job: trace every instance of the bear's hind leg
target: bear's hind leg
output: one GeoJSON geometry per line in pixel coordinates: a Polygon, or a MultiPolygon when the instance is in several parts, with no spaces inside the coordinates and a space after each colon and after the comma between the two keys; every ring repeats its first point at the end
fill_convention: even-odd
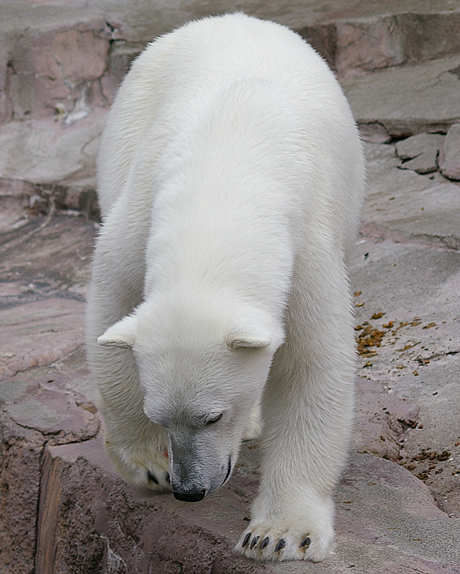
{"type": "Polygon", "coordinates": [[[256,403],[258,404],[251,410],[250,415],[246,424],[244,433],[243,440],[250,440],[255,439],[259,437],[262,431],[261,411],[261,407],[260,403],[256,403]]]}

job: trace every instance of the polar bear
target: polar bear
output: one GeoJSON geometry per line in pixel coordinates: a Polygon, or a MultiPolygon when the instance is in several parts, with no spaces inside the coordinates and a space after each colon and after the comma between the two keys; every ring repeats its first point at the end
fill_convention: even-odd
{"type": "Polygon", "coordinates": [[[171,489],[178,500],[199,501],[225,484],[233,471],[243,437],[256,431],[261,404],[263,452],[260,491],[252,507],[251,521],[237,544],[237,552],[257,560],[323,560],[333,550],[333,490],[345,462],[352,418],[355,349],[346,261],[356,237],[364,184],[362,149],[349,106],[332,72],[314,50],[287,27],[239,14],[197,20],[153,42],[136,60],[117,94],[103,134],[98,169],[98,190],[103,223],[95,252],[87,317],[87,351],[92,372],[100,390],[107,449],[122,476],[131,483],[155,489],[171,489]]]}

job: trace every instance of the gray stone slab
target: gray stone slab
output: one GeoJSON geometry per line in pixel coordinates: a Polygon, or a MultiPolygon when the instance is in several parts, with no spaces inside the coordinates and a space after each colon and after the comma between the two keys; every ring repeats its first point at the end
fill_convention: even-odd
{"type": "Polygon", "coordinates": [[[422,153],[416,157],[408,161],[403,163],[400,167],[402,169],[409,169],[414,171],[419,174],[426,174],[435,172],[438,168],[437,161],[437,152],[436,151],[432,152],[426,152],[422,153]]]}
{"type": "MultiPolygon", "coordinates": [[[[404,463],[437,492],[450,493],[447,501],[443,502],[445,509],[460,518],[460,497],[458,493],[460,461],[460,395],[458,391],[458,374],[460,366],[460,316],[458,302],[460,295],[460,255],[458,251],[421,244],[404,244],[363,238],[357,246],[352,265],[351,274],[353,288],[361,294],[356,299],[356,322],[361,325],[368,324],[372,332],[379,334],[378,342],[367,348],[360,358],[360,375],[379,385],[383,384],[386,391],[420,407],[418,426],[407,431],[403,449],[404,463]],[[447,452],[451,453],[445,460],[417,458],[424,449],[438,453],[447,452]],[[457,489],[452,488],[451,481],[456,481],[457,489]]],[[[357,331],[358,337],[364,331],[357,331]]]]}
{"type": "Polygon", "coordinates": [[[378,143],[382,144],[391,142],[392,137],[383,125],[377,122],[374,122],[366,124],[361,124],[358,126],[360,134],[362,141],[372,143],[378,143]]]}
{"type": "Polygon", "coordinates": [[[382,145],[369,143],[365,143],[364,148],[366,160],[367,178],[367,200],[364,206],[364,214],[361,218],[366,222],[368,214],[380,213],[382,209],[374,203],[374,199],[383,196],[393,197],[394,193],[401,193],[421,191],[433,186],[433,181],[428,178],[409,171],[400,170],[401,162],[397,155],[396,150],[394,145],[382,145]]]}
{"type": "Polygon", "coordinates": [[[0,358],[0,378],[11,377],[17,373],[32,368],[51,364],[72,352],[83,344],[83,324],[84,306],[83,302],[66,299],[52,298],[0,310],[0,338],[2,351],[0,358]]]}
{"type": "Polygon", "coordinates": [[[80,177],[90,174],[94,176],[99,137],[105,121],[105,112],[101,111],[68,127],[61,123],[50,120],[40,119],[25,121],[14,121],[1,128],[0,135],[0,178],[25,180],[38,184],[47,184],[68,179],[76,176],[80,177]]]}
{"type": "Polygon", "coordinates": [[[400,460],[401,440],[405,437],[407,429],[416,427],[419,417],[419,408],[415,401],[404,400],[393,394],[389,394],[385,387],[374,380],[370,380],[365,377],[367,371],[363,370],[363,376],[356,378],[355,419],[355,426],[352,438],[352,452],[372,454],[396,462],[400,460]]]}
{"type": "Polygon", "coordinates": [[[19,400],[25,398],[29,394],[34,391],[38,390],[38,384],[30,381],[24,380],[14,380],[12,381],[4,381],[0,382],[0,403],[13,403],[19,400]]]}
{"type": "Polygon", "coordinates": [[[72,396],[64,391],[48,389],[40,389],[37,393],[17,403],[7,407],[8,412],[14,422],[18,425],[38,431],[45,435],[62,435],[67,441],[86,440],[95,436],[99,428],[99,421],[92,412],[76,404],[72,396]]]}
{"type": "Polygon", "coordinates": [[[460,414],[458,383],[460,341],[459,334],[460,260],[458,251],[460,231],[458,226],[460,187],[447,183],[438,175],[432,179],[398,169],[399,159],[395,157],[393,146],[366,145],[369,173],[369,192],[364,211],[363,237],[357,245],[351,272],[353,288],[360,295],[356,297],[356,322],[366,327],[357,331],[360,353],[360,375],[379,385],[383,384],[389,394],[395,394],[420,408],[418,426],[408,430],[403,443],[402,463],[430,486],[440,507],[451,515],[460,517],[459,477],[460,473],[460,433],[458,425],[460,414]],[[364,348],[365,328],[370,346],[364,348]]]}
{"type": "Polygon", "coordinates": [[[343,79],[342,84],[358,124],[380,123],[393,136],[399,137],[412,135],[424,132],[434,132],[441,131],[446,133],[449,127],[460,120],[460,82],[458,71],[460,64],[460,56],[428,62],[417,66],[398,67],[358,77],[343,79]]]}
{"type": "MultiPolygon", "coordinates": [[[[460,255],[457,251],[437,248],[425,245],[395,243],[391,241],[379,241],[363,238],[357,246],[351,269],[353,288],[362,293],[356,299],[356,323],[363,325],[366,320],[385,333],[380,345],[369,349],[376,354],[371,358],[372,368],[363,371],[367,378],[372,375],[376,381],[380,376],[386,381],[411,383],[411,388],[415,395],[406,395],[414,401],[417,392],[434,391],[442,384],[450,385],[450,378],[432,389],[420,385],[420,375],[414,375],[413,371],[423,372],[429,363],[424,365],[423,360],[437,361],[441,359],[455,362],[457,352],[460,348],[459,328],[460,324],[460,313],[458,307],[458,297],[460,293],[460,255]],[[381,317],[372,320],[373,315],[381,313],[381,317]],[[408,376],[407,382],[403,375],[408,376]]],[[[448,420],[455,424],[456,417],[452,415],[448,420]]]]}
{"type": "Polygon", "coordinates": [[[397,153],[401,160],[407,160],[415,158],[425,153],[433,154],[436,155],[439,151],[444,141],[444,136],[437,134],[422,133],[397,142],[396,147],[397,153]]]}
{"type": "Polygon", "coordinates": [[[414,240],[442,244],[457,249],[460,245],[460,187],[452,183],[440,183],[439,180],[419,175],[411,170],[402,170],[400,161],[397,157],[394,146],[388,145],[366,144],[366,153],[368,169],[368,195],[362,217],[365,233],[375,236],[389,237],[400,240],[414,240]]]}
{"type": "Polygon", "coordinates": [[[438,161],[439,151],[443,144],[445,137],[439,134],[433,134],[421,133],[396,143],[396,147],[397,153],[401,160],[404,160],[401,169],[410,169],[420,174],[425,174],[433,172],[438,169],[438,161]]]}
{"type": "Polygon", "coordinates": [[[444,142],[444,144],[441,148],[441,152],[439,160],[441,173],[446,177],[453,180],[460,180],[460,124],[455,124],[450,127],[444,142]]]}
{"type": "Polygon", "coordinates": [[[57,390],[69,393],[74,399],[75,404],[92,413],[96,413],[99,395],[86,364],[85,350],[80,346],[76,351],[51,365],[21,372],[16,377],[8,378],[0,384],[0,401],[7,404],[24,400],[36,391],[39,386],[50,390],[57,390]]]}
{"type": "Polygon", "coordinates": [[[390,201],[390,197],[380,199],[376,204],[381,205],[388,201],[388,209],[383,212],[374,214],[373,221],[395,239],[402,240],[412,239],[430,242],[434,244],[443,244],[451,248],[460,249],[460,189],[454,184],[440,184],[440,185],[421,191],[401,193],[393,195],[394,199],[390,201]]]}

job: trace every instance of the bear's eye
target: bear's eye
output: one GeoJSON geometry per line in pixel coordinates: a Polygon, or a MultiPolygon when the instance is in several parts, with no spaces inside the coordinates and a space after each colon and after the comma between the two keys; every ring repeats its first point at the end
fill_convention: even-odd
{"type": "Polygon", "coordinates": [[[208,425],[213,424],[217,422],[222,418],[223,414],[224,413],[219,413],[219,414],[214,416],[207,420],[206,425],[208,425]]]}

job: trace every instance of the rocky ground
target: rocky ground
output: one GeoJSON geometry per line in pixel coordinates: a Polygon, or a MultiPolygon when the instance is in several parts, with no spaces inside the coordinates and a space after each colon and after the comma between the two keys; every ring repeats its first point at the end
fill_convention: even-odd
{"type": "Polygon", "coordinates": [[[192,17],[212,13],[208,2],[178,3],[165,8],[158,3],[137,2],[127,12],[126,3],[101,0],[33,3],[24,0],[0,5],[0,222],[0,411],[1,457],[0,500],[0,572],[5,574],[118,573],[274,573],[451,574],[460,572],[460,253],[460,4],[457,0],[380,2],[320,1],[289,2],[213,3],[213,14],[237,8],[288,24],[310,40],[337,71],[363,135],[368,166],[368,193],[361,232],[351,264],[351,276],[356,308],[356,333],[359,358],[356,428],[349,464],[337,490],[337,552],[322,564],[257,565],[233,554],[232,549],[247,520],[258,479],[258,443],[246,443],[231,483],[198,505],[177,502],[169,495],[154,495],[129,488],[115,475],[102,447],[96,392],[86,369],[83,350],[83,318],[93,241],[98,228],[94,173],[99,134],[115,90],[130,61],[146,41],[192,17]]]}

